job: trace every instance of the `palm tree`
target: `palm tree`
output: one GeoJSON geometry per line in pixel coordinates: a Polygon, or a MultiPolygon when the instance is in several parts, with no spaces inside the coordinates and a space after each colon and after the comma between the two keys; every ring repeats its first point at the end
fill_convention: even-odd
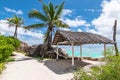
{"type": "Polygon", "coordinates": [[[36,18],[41,20],[43,22],[41,23],[30,25],[24,28],[27,28],[25,29],[38,28],[47,27],[47,32],[46,30],[45,37],[44,36],[45,39],[45,44],[47,44],[47,49],[50,49],[51,48],[52,38],[52,33],[54,30],[54,28],[60,28],[58,27],[64,28],[68,28],[68,25],[64,23],[60,20],[60,16],[61,16],[64,4],[64,1],[62,4],[54,6],[51,2],[47,5],[41,0],[38,0],[42,3],[43,9],[42,7],[43,11],[44,12],[41,12],[37,10],[33,9],[35,10],[30,11],[29,16],[31,18],[36,18]]]}
{"type": "Polygon", "coordinates": [[[22,18],[21,18],[17,16],[15,14],[13,18],[8,18],[7,20],[9,24],[9,26],[14,26],[15,27],[14,38],[17,38],[17,28],[20,27],[22,27],[20,26],[24,23],[23,22],[22,18]]]}

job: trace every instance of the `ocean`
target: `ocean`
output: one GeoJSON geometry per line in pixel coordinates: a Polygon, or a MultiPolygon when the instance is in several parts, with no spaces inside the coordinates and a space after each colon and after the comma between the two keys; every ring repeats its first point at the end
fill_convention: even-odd
{"type": "MultiPolygon", "coordinates": [[[[104,50],[104,45],[102,44],[96,44],[98,45],[94,44],[89,44],[91,45],[83,45],[82,48],[82,56],[85,57],[99,58],[105,57],[104,56],[103,54],[104,50]]],[[[59,47],[64,49],[66,52],[66,54],[67,52],[69,56],[72,56],[72,47],[70,46],[59,46],[59,47]]],[[[80,55],[80,46],[74,46],[74,55],[77,57],[81,56],[80,55]]],[[[107,45],[107,48],[110,47],[114,46],[112,45],[107,45]]]]}

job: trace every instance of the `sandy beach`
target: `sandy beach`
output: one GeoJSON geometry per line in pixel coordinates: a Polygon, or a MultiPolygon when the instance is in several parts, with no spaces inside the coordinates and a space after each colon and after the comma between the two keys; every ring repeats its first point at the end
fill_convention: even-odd
{"type": "MultiPolygon", "coordinates": [[[[7,67],[3,72],[1,76],[0,74],[0,80],[71,80],[69,79],[73,78],[73,73],[74,71],[69,68],[71,64],[71,60],[61,60],[57,61],[53,59],[51,60],[38,60],[30,57],[24,56],[25,55],[18,53],[14,53],[17,55],[13,58],[15,58],[15,61],[13,62],[8,63],[6,67],[7,67]]],[[[92,65],[97,65],[101,64],[101,62],[97,62],[93,61],[84,60],[82,61],[75,61],[75,65],[87,68],[92,65]]]]}

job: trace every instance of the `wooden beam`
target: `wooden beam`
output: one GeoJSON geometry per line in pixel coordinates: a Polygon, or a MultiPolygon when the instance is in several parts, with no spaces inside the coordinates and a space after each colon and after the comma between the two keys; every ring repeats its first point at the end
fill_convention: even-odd
{"type": "Polygon", "coordinates": [[[67,41],[63,41],[65,42],[58,42],[58,44],[65,44],[69,42],[67,41]]]}

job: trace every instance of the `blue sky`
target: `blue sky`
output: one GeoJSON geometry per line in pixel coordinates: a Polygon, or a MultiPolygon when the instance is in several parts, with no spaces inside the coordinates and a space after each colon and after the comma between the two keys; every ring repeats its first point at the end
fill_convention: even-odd
{"type": "MultiPolygon", "coordinates": [[[[70,19],[73,19],[77,17],[78,16],[82,16],[82,18],[89,22],[95,18],[97,18],[100,14],[101,7],[100,5],[102,2],[102,0],[91,0],[93,1],[87,0],[75,0],[77,1],[71,0],[72,1],[66,0],[44,0],[45,3],[47,3],[51,2],[55,4],[55,5],[59,4],[63,2],[65,2],[64,9],[68,9],[73,11],[72,15],[71,13],[72,17],[71,15],[70,19]],[[93,12],[92,10],[93,8],[93,12]]],[[[12,12],[6,12],[5,8],[9,8],[8,9],[19,11],[20,10],[23,12],[20,14],[17,15],[20,16],[24,18],[25,24],[26,25],[30,24],[35,23],[34,19],[32,19],[28,18],[28,13],[33,9],[37,9],[41,11],[42,10],[41,6],[41,2],[40,4],[39,0],[11,0],[13,1],[9,0],[1,0],[0,3],[0,10],[1,14],[2,14],[4,15],[0,16],[0,19],[4,19],[10,17],[11,17],[16,13],[12,12]]]]}
{"type": "MultiPolygon", "coordinates": [[[[44,0],[45,3],[47,3],[51,2],[56,5],[61,3],[64,1],[65,3],[63,12],[60,19],[64,22],[68,24],[70,27],[70,29],[63,29],[66,30],[77,31],[90,32],[98,34],[103,35],[111,39],[112,39],[112,28],[114,24],[114,20],[117,19],[118,21],[118,30],[117,37],[119,37],[120,35],[120,9],[117,7],[120,7],[120,0],[44,0]]],[[[6,19],[7,18],[13,17],[14,14],[23,18],[24,20],[24,25],[28,25],[40,22],[39,20],[35,19],[31,19],[28,17],[28,13],[33,9],[38,9],[36,10],[42,11],[41,3],[37,0],[0,0],[0,28],[1,26],[0,32],[5,35],[13,35],[14,29],[15,28],[8,28],[8,25],[6,19]]],[[[19,39],[28,43],[31,45],[34,44],[39,44],[43,42],[43,35],[45,32],[46,28],[38,29],[33,30],[25,32],[24,29],[20,28],[18,31],[18,37],[19,39]]],[[[117,39],[119,43],[119,41],[120,39],[117,39]]]]}

